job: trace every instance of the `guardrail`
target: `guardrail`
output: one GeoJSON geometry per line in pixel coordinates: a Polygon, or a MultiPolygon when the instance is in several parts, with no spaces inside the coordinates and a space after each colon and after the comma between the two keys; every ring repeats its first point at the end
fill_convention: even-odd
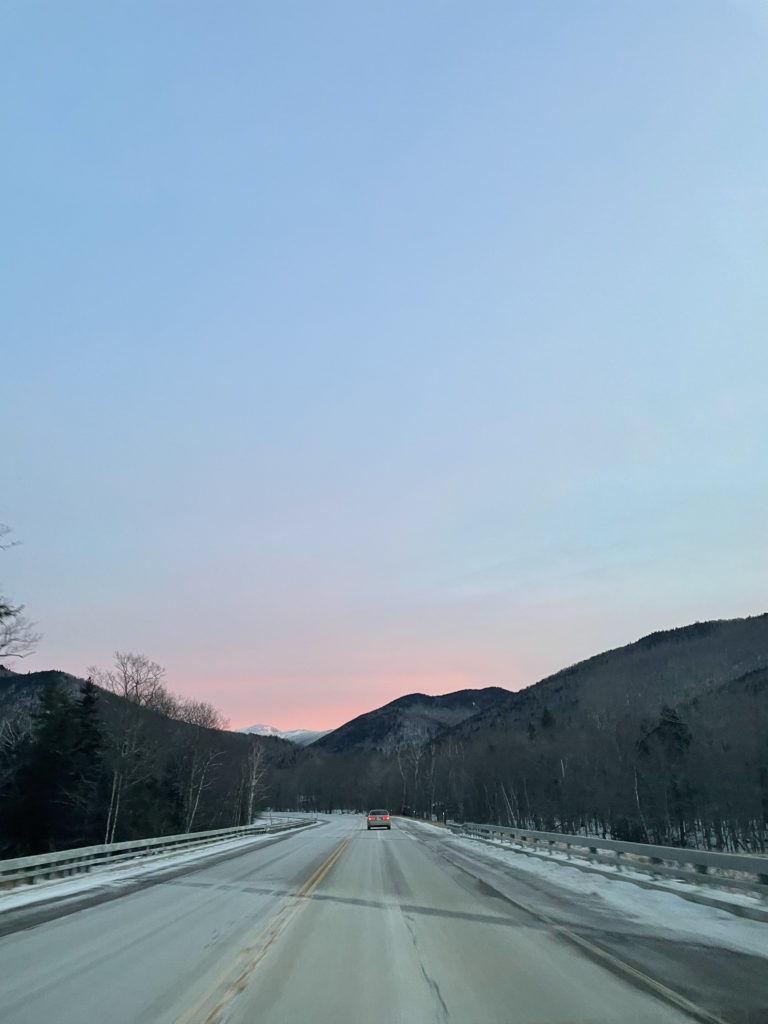
{"type": "Polygon", "coordinates": [[[128,841],[60,851],[47,854],[0,860],[0,890],[18,885],[56,877],[63,877],[90,870],[95,867],[151,857],[167,851],[181,851],[194,847],[201,847],[226,840],[281,832],[311,824],[316,819],[305,818],[280,821],[269,825],[262,824],[128,841]]]}
{"type": "Polygon", "coordinates": [[[734,854],[602,839],[470,823],[458,824],[452,823],[447,826],[456,834],[492,841],[515,843],[523,852],[543,854],[564,851],[567,859],[581,859],[608,865],[620,872],[626,869],[660,877],[671,877],[697,883],[746,890],[768,898],[768,857],[734,854]]]}

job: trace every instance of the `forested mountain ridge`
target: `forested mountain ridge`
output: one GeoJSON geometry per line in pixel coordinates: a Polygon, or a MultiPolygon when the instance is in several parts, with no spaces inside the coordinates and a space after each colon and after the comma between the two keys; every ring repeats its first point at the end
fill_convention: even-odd
{"type": "Polygon", "coordinates": [[[523,690],[507,693],[504,699],[474,716],[457,729],[463,735],[492,726],[527,729],[546,713],[560,723],[576,725],[587,718],[598,721],[625,715],[653,715],[666,705],[675,706],[762,668],[768,668],[768,612],[757,616],[730,620],[713,620],[653,633],[625,646],[607,651],[563,669],[523,690]]]}
{"type": "Polygon", "coordinates": [[[124,673],[107,681],[124,684],[121,694],[62,672],[50,671],[21,674],[0,666],[0,856],[12,856],[114,841],[249,824],[268,794],[273,769],[292,758],[295,746],[279,738],[245,735],[229,731],[214,706],[173,695],[162,684],[160,667],[140,656],[121,656],[124,673]]]}
{"type": "Polygon", "coordinates": [[[84,680],[60,670],[48,670],[24,673],[18,673],[0,664],[0,708],[25,705],[31,710],[36,704],[45,686],[55,684],[71,695],[78,694],[84,680]]]}
{"type": "Polygon", "coordinates": [[[279,809],[307,811],[388,806],[394,813],[490,822],[551,831],[582,831],[657,843],[766,851],[768,831],[768,614],[743,619],[707,622],[654,634],[563,670],[520,692],[495,687],[431,696],[411,693],[360,716],[304,749],[279,739],[228,732],[212,706],[172,696],[151,677],[158,667],[137,656],[119,656],[121,669],[146,671],[128,679],[123,695],[61,672],[16,673],[0,668],[0,856],[246,822],[261,803],[279,809]]]}
{"type": "Polygon", "coordinates": [[[499,687],[467,689],[435,697],[417,693],[402,696],[377,709],[364,713],[311,744],[312,750],[342,753],[378,751],[389,755],[400,743],[431,739],[451,733],[462,738],[487,728],[534,729],[544,716],[550,725],[555,722],[574,727],[587,720],[602,721],[629,714],[640,716],[657,714],[664,705],[676,706],[768,665],[768,613],[750,618],[708,621],[650,634],[630,644],[597,655],[562,670],[522,690],[512,691],[499,687]]]}
{"type": "MultiPolygon", "coordinates": [[[[440,819],[474,820],[540,830],[589,833],[673,845],[699,845],[707,848],[766,851],[768,831],[768,614],[744,619],[707,622],[654,634],[561,671],[520,692],[502,692],[498,700],[429,736],[404,733],[389,751],[359,743],[337,752],[316,743],[306,749],[283,781],[281,795],[288,803],[325,809],[340,806],[388,806],[398,812],[440,819]]],[[[376,722],[375,714],[358,721],[376,722]]]]}
{"type": "Polygon", "coordinates": [[[359,716],[311,744],[313,749],[337,752],[356,750],[390,753],[402,742],[425,741],[460,723],[471,719],[482,711],[494,708],[510,692],[500,687],[488,687],[481,689],[467,689],[437,696],[430,696],[419,693],[405,695],[379,708],[359,716]]]}
{"type": "Polygon", "coordinates": [[[297,729],[282,731],[272,726],[264,724],[257,724],[236,730],[244,734],[249,734],[278,737],[300,746],[306,746],[324,736],[332,730],[315,730],[297,729]]]}

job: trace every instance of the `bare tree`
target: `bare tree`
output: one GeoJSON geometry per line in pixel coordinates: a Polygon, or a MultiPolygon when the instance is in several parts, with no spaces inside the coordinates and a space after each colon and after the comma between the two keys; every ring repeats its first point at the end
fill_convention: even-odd
{"type": "Polygon", "coordinates": [[[402,784],[401,801],[401,811],[406,811],[410,783],[411,790],[410,805],[411,811],[416,812],[415,804],[418,799],[421,769],[429,738],[429,732],[423,725],[413,722],[406,722],[402,728],[401,735],[394,749],[395,757],[402,784]]]}
{"type": "Polygon", "coordinates": [[[185,814],[185,832],[191,832],[196,819],[202,794],[213,785],[216,770],[222,765],[223,752],[217,732],[226,729],[228,724],[221,712],[212,704],[190,698],[174,697],[172,710],[168,712],[169,717],[193,727],[185,732],[182,744],[184,752],[180,766],[185,814]]]}
{"type": "MultiPolygon", "coordinates": [[[[0,594],[0,657],[24,657],[32,652],[40,639],[40,635],[34,631],[33,624],[23,613],[24,605],[15,605],[4,596],[0,594]]],[[[10,531],[10,527],[0,524],[0,538],[6,537],[10,531]]],[[[16,545],[17,542],[0,542],[0,550],[5,550],[16,545]]]]}
{"type": "Polygon", "coordinates": [[[147,723],[138,709],[153,711],[191,727],[180,731],[174,745],[176,751],[175,762],[179,789],[182,794],[185,831],[192,831],[198,817],[203,793],[213,785],[224,754],[219,733],[229,725],[219,710],[209,703],[173,694],[164,685],[165,669],[144,655],[116,651],[113,668],[106,672],[93,667],[89,671],[94,683],[124,699],[117,715],[113,741],[113,773],[105,842],[114,841],[122,801],[129,789],[147,780],[153,769],[146,731],[147,723]]]}
{"type": "Polygon", "coordinates": [[[0,705],[0,785],[8,774],[13,770],[9,767],[13,751],[32,734],[32,713],[29,707],[21,707],[10,702],[0,705]]]}
{"type": "Polygon", "coordinates": [[[268,765],[264,745],[254,739],[249,744],[249,753],[247,763],[247,786],[246,823],[250,825],[253,821],[255,809],[254,805],[257,798],[261,796],[266,787],[265,780],[268,765]]]}
{"type": "Polygon", "coordinates": [[[224,730],[228,728],[228,722],[220,710],[210,703],[189,698],[179,697],[171,697],[172,705],[167,713],[169,717],[202,728],[218,730],[224,730]]]}
{"type": "Polygon", "coordinates": [[[169,694],[163,683],[166,670],[143,655],[117,651],[114,655],[114,668],[106,672],[94,667],[87,669],[94,683],[136,705],[165,713],[172,705],[169,694]]]}
{"type": "Polygon", "coordinates": [[[244,800],[244,824],[250,825],[253,821],[255,801],[261,794],[264,788],[264,780],[267,770],[267,766],[265,750],[262,742],[258,741],[254,735],[248,735],[249,744],[247,757],[244,761],[242,769],[244,800]]]}
{"type": "Polygon", "coordinates": [[[104,843],[114,842],[122,803],[127,791],[151,778],[154,768],[149,755],[146,738],[142,734],[142,720],[137,708],[145,708],[165,712],[173,700],[163,684],[165,671],[160,665],[144,656],[116,651],[114,657],[114,668],[106,672],[94,667],[89,669],[89,675],[95,684],[123,698],[112,736],[112,777],[104,843]]]}
{"type": "Polygon", "coordinates": [[[223,752],[207,744],[193,747],[188,758],[187,771],[187,783],[184,800],[185,808],[185,831],[189,834],[193,829],[202,793],[212,785],[214,772],[222,763],[223,752]]]}

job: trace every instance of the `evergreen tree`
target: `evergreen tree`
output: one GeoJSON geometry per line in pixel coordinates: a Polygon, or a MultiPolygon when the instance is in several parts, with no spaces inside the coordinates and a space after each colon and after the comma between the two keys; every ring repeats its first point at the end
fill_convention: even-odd
{"type": "Polygon", "coordinates": [[[16,855],[32,854],[98,842],[98,821],[100,810],[102,739],[98,720],[96,691],[92,684],[85,683],[79,701],[72,701],[58,684],[45,687],[35,716],[32,734],[16,748],[6,779],[4,832],[7,844],[16,855]]]}

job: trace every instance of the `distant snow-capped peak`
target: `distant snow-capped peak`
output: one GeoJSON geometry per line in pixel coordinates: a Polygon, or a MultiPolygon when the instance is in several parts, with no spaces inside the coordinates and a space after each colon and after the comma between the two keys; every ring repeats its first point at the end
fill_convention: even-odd
{"type": "Polygon", "coordinates": [[[272,726],[264,724],[257,724],[236,730],[241,733],[246,733],[267,736],[282,736],[282,734],[279,730],[272,726]]]}
{"type": "Polygon", "coordinates": [[[302,746],[306,746],[333,730],[315,731],[300,729],[286,731],[282,731],[272,726],[264,724],[257,724],[252,726],[236,730],[241,733],[254,734],[264,736],[274,736],[302,746]]]}

